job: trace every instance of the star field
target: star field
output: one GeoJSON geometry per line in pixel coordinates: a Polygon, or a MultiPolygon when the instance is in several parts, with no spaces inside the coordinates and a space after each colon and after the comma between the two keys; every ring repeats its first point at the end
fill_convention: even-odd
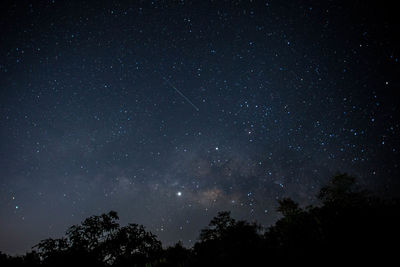
{"type": "Polygon", "coordinates": [[[399,184],[399,84],[399,62],[398,21],[391,6],[382,7],[365,2],[317,1],[180,1],[87,1],[30,1],[2,2],[0,24],[0,222],[0,250],[9,253],[23,253],[44,238],[61,236],[68,227],[91,215],[116,210],[124,223],[132,222],[143,224],[168,246],[180,240],[188,247],[195,242],[199,232],[219,210],[231,210],[235,218],[255,220],[266,226],[277,221],[277,199],[289,196],[305,206],[316,202],[315,194],[336,172],[346,172],[357,177],[361,185],[385,196],[398,196],[399,184]]]}

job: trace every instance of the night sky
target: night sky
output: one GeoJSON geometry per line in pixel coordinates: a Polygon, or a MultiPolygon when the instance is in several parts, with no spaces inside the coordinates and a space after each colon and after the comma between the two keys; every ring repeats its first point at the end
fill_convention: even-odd
{"type": "Polygon", "coordinates": [[[116,210],[123,225],[129,222],[143,224],[167,246],[181,240],[188,248],[195,243],[200,231],[218,211],[231,210],[234,218],[260,222],[264,227],[274,223],[279,215],[276,211],[278,198],[291,197],[302,205],[317,204],[315,193],[337,172],[346,172],[357,177],[360,185],[385,196],[399,196],[400,123],[398,90],[400,86],[399,49],[399,21],[394,6],[373,4],[363,1],[170,1],[52,1],[1,1],[0,40],[0,250],[7,253],[24,253],[44,238],[62,236],[67,228],[89,216],[116,210]]]}

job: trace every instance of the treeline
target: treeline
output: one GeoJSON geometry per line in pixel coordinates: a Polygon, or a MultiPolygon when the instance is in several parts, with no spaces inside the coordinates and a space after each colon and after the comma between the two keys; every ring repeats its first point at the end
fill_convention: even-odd
{"type": "Polygon", "coordinates": [[[305,263],[322,266],[353,263],[358,264],[376,262],[380,265],[391,260],[396,260],[399,247],[399,200],[386,200],[376,197],[365,191],[357,189],[354,178],[345,174],[341,174],[332,178],[329,184],[321,189],[319,195],[320,205],[301,208],[299,204],[288,198],[279,200],[278,210],[283,216],[272,227],[264,228],[257,224],[233,219],[228,212],[221,212],[211,220],[208,226],[201,230],[198,240],[192,248],[186,248],[180,243],[165,249],[154,234],[145,230],[142,225],[132,224],[121,227],[118,222],[118,215],[114,211],[98,216],[92,216],[84,220],[81,224],[70,227],[63,238],[55,239],[45,239],[35,246],[32,251],[23,256],[13,257],[0,253],[0,266],[172,266],[274,266],[278,264],[301,264],[305,263]]]}

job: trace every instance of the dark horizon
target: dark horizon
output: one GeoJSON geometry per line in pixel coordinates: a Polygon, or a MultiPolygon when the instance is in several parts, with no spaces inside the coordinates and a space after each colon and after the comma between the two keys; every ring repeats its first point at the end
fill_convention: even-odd
{"type": "Polygon", "coordinates": [[[62,236],[68,227],[79,223],[89,216],[114,210],[118,212],[121,225],[132,222],[144,225],[167,246],[181,240],[186,247],[193,246],[200,231],[219,211],[229,210],[235,219],[259,222],[265,226],[274,224],[280,216],[276,210],[279,200],[289,197],[303,206],[318,204],[316,193],[336,173],[348,173],[356,177],[359,185],[383,197],[396,198],[400,196],[399,169],[400,134],[399,113],[399,19],[394,3],[323,1],[131,1],[90,1],[1,1],[0,25],[0,251],[10,254],[23,254],[44,238],[62,236]]]}
{"type": "Polygon", "coordinates": [[[221,211],[212,218],[207,226],[202,228],[193,247],[187,249],[180,241],[171,246],[165,247],[159,239],[142,225],[131,223],[124,226],[119,224],[119,217],[116,211],[90,216],[79,224],[69,227],[61,238],[46,238],[35,245],[32,251],[20,256],[11,256],[0,252],[0,265],[8,267],[38,266],[114,266],[172,267],[223,266],[260,266],[293,264],[310,266],[351,264],[358,265],[377,263],[381,264],[392,263],[397,257],[397,247],[394,245],[400,236],[399,228],[400,220],[399,212],[400,199],[382,199],[356,184],[356,178],[344,173],[332,176],[327,184],[320,189],[317,196],[320,205],[303,207],[291,198],[279,198],[277,211],[282,215],[273,226],[266,228],[259,224],[233,218],[230,211],[221,211]]]}

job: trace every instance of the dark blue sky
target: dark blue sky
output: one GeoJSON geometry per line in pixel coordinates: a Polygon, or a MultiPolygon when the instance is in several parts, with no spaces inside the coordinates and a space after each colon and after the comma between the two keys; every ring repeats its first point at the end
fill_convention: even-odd
{"type": "Polygon", "coordinates": [[[9,253],[23,253],[44,238],[61,236],[68,227],[91,215],[117,210],[123,223],[133,222],[143,224],[167,245],[182,240],[187,247],[193,245],[199,232],[218,211],[231,210],[234,217],[258,222],[266,226],[274,222],[278,215],[275,210],[279,198],[290,197],[304,205],[316,203],[315,194],[336,172],[345,172],[358,177],[359,184],[387,197],[399,195],[399,88],[399,43],[397,39],[399,25],[393,5],[381,6],[362,1],[217,1],[2,1],[0,24],[0,244],[0,250],[9,253]]]}

